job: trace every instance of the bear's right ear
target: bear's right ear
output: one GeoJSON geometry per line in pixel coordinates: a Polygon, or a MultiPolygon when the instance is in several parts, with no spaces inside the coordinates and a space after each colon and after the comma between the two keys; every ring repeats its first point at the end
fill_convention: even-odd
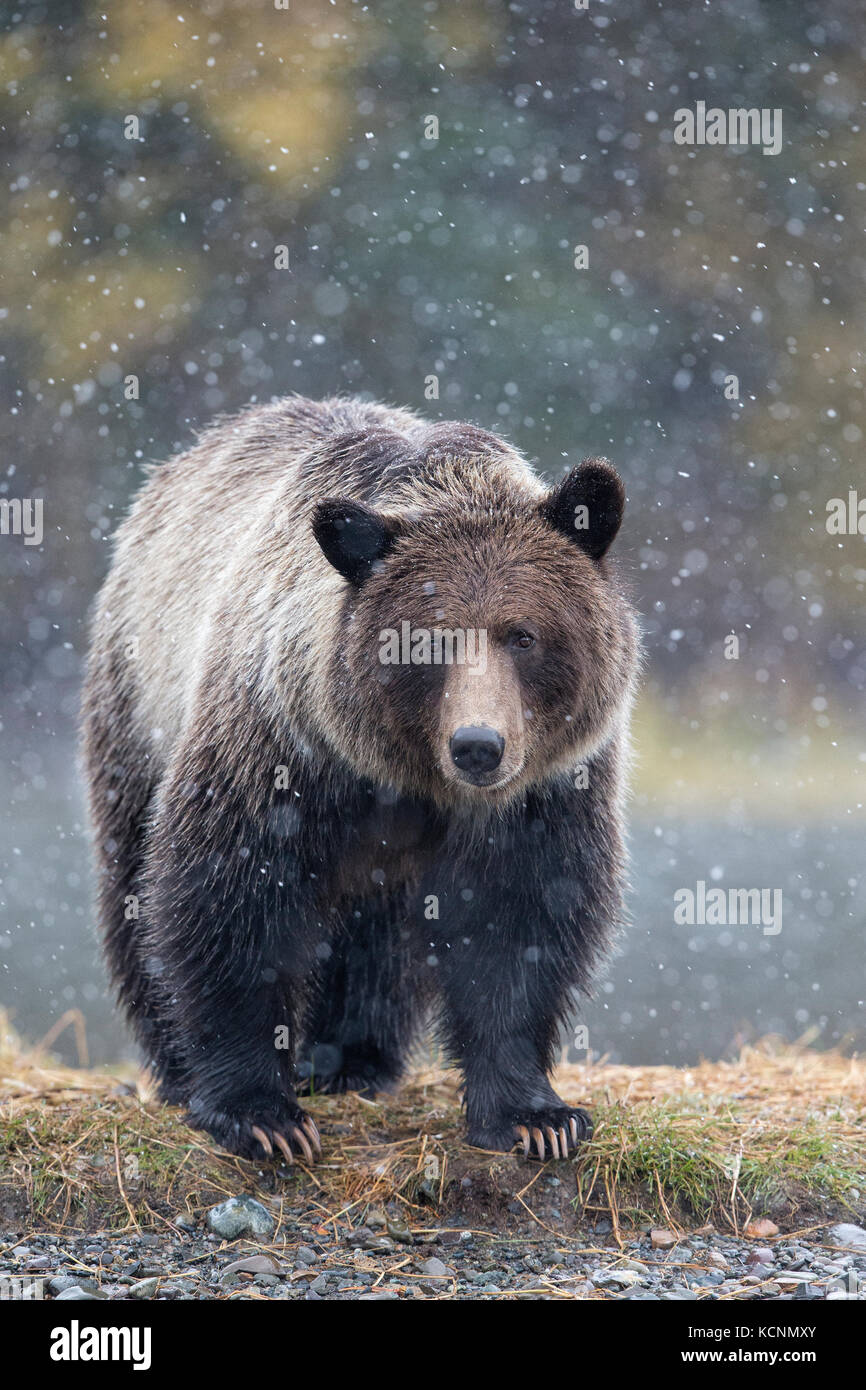
{"type": "Polygon", "coordinates": [[[619,529],[625,507],[625,488],[617,472],[605,458],[591,458],[575,467],[551,492],[541,505],[540,511],[545,520],[575,543],[594,560],[600,560],[613,541],[619,529]]]}
{"type": "Polygon", "coordinates": [[[314,509],[312,521],[313,533],[325,556],[338,572],[356,587],[360,587],[371,573],[375,564],[386,556],[395,542],[399,533],[398,524],[361,504],[348,499],[332,498],[320,502],[314,509]]]}

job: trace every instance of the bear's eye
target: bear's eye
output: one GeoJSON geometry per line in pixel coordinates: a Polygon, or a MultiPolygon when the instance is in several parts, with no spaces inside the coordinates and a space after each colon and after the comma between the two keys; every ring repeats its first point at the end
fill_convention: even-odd
{"type": "Polygon", "coordinates": [[[525,650],[531,648],[535,643],[535,637],[530,633],[525,630],[520,629],[515,631],[511,634],[510,641],[511,645],[525,650]]]}

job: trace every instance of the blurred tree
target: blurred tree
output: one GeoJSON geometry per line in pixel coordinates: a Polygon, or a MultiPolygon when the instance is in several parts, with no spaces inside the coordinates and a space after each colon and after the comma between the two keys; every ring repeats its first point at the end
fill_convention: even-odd
{"type": "Polygon", "coordinates": [[[862,69],[866,40],[861,0],[742,0],[724,7],[595,0],[585,12],[554,0],[355,4],[292,0],[288,11],[254,0],[114,0],[114,4],[32,2],[8,13],[0,37],[0,150],[6,175],[0,237],[5,344],[1,385],[6,494],[46,496],[46,542],[39,551],[2,538],[4,681],[23,717],[73,713],[86,607],[107,562],[106,543],[147,459],[166,456],[216,413],[283,392],[359,391],[447,416],[469,416],[509,434],[552,476],[583,453],[609,452],[626,472],[632,504],[624,541],[647,622],[657,696],[691,722],[738,714],[780,734],[810,701],[831,699],[837,718],[855,717],[866,678],[863,538],[827,535],[826,501],[866,482],[862,463],[864,314],[862,69]],[[674,144],[674,112],[702,100],[710,105],[782,109],[782,151],[674,144]],[[741,660],[725,662],[721,643],[730,630],[742,636],[741,660]],[[429,375],[439,378],[439,400],[424,396],[429,375]],[[587,269],[575,269],[575,246],[587,247],[587,269]],[[724,395],[733,374],[740,396],[724,395]]]}

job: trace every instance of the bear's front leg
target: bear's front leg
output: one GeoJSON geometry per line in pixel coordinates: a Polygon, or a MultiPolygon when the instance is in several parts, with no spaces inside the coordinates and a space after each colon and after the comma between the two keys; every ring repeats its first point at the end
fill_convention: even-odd
{"type": "Polygon", "coordinates": [[[289,1078],[288,1065],[280,1061],[279,1039],[290,1026],[277,991],[240,975],[233,984],[211,990],[206,998],[179,997],[177,1002],[183,1021],[182,1028],[192,1079],[187,1115],[192,1124],[209,1132],[222,1147],[247,1158],[283,1156],[290,1165],[298,1153],[310,1164],[321,1151],[320,1137],[314,1121],[300,1106],[289,1078]]]}
{"type": "MultiPolygon", "coordinates": [[[[494,1028],[481,1028],[469,1009],[461,1019],[449,1010],[464,1041],[460,1061],[465,1080],[466,1142],[478,1148],[505,1152],[520,1144],[525,1154],[544,1158],[564,1159],[593,1134],[592,1119],[585,1110],[567,1105],[551,1087],[547,1074],[548,1069],[540,1053],[538,1032],[514,1020],[514,1030],[501,1034],[494,1028]]],[[[495,999],[481,991],[478,1002],[482,1006],[496,1007],[495,999]]]]}
{"type": "Polygon", "coordinates": [[[293,1086],[296,982],[302,980],[306,965],[303,932],[295,924],[304,919],[290,873],[282,874],[265,852],[251,853],[255,831],[246,824],[232,825],[226,800],[218,821],[203,782],[186,782],[183,801],[167,796],[152,837],[146,886],[144,934],[147,960],[161,987],[167,1024],[188,1076],[188,1111],[190,1123],[209,1132],[220,1145],[245,1158],[282,1157],[291,1164],[298,1155],[311,1163],[322,1147],[314,1121],[299,1105],[293,1086]],[[210,831],[217,828],[222,848],[217,850],[210,831]]]}
{"type": "Polygon", "coordinates": [[[553,1063],[560,1026],[569,1010],[579,947],[560,938],[553,923],[544,923],[536,929],[515,926],[515,913],[511,908],[500,924],[487,920],[487,912],[465,914],[460,930],[439,938],[436,965],[441,972],[446,1038],[449,1050],[464,1072],[468,1144],[489,1150],[508,1151],[517,1143],[540,1158],[565,1158],[593,1133],[590,1117],[584,1110],[568,1106],[554,1091],[547,1077],[553,1063]]]}
{"type": "Polygon", "coordinates": [[[507,1151],[516,1142],[539,1157],[565,1157],[593,1132],[589,1115],[558,1098],[548,1079],[557,1054],[560,1030],[572,1014],[577,991],[586,991],[621,911],[623,869],[621,847],[606,799],[607,773],[599,761],[587,789],[575,790],[564,777],[488,822],[484,835],[467,844],[456,839],[449,875],[440,874],[422,889],[435,895],[439,916],[423,926],[433,943],[443,1002],[447,1044],[465,1075],[469,1143],[490,1149],[507,1151]]]}

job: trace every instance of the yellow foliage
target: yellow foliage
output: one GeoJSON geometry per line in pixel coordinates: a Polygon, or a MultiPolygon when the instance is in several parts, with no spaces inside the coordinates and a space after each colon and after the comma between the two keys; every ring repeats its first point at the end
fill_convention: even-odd
{"type": "Polygon", "coordinates": [[[225,144],[249,162],[255,162],[270,172],[285,177],[303,173],[313,175],[315,165],[340,149],[348,129],[349,114],[347,102],[324,82],[310,81],[306,75],[282,74],[277,89],[270,83],[267,88],[236,96],[230,104],[215,106],[210,115],[225,144]]]}
{"type": "Polygon", "coordinates": [[[125,109],[117,115],[136,114],[143,118],[144,138],[149,103],[156,99],[162,109],[183,100],[198,108],[225,141],[243,160],[286,179],[311,170],[321,159],[335,155],[345,141],[351,117],[349,72],[364,54],[373,32],[373,22],[342,24],[340,9],[310,0],[294,0],[287,11],[239,0],[194,6],[151,0],[146,5],[118,4],[108,13],[108,43],[103,60],[78,77],[104,103],[106,84],[125,109]]]}
{"type": "Polygon", "coordinates": [[[72,210],[66,197],[51,198],[49,189],[35,186],[12,196],[9,204],[11,215],[6,225],[0,228],[0,262],[2,266],[5,291],[19,301],[28,299],[32,291],[32,276],[50,271],[52,260],[62,269],[62,244],[68,238],[72,222],[72,210]]]}
{"type": "Polygon", "coordinates": [[[22,24],[13,31],[0,36],[0,84],[5,88],[28,76],[37,69],[38,50],[44,47],[44,34],[36,28],[29,28],[22,24]]]}
{"type": "Polygon", "coordinates": [[[152,345],[154,337],[169,350],[175,327],[199,308],[197,266],[186,261],[182,267],[160,265],[142,258],[119,261],[115,253],[107,253],[95,262],[70,271],[59,285],[43,279],[36,288],[31,301],[31,330],[40,334],[47,369],[85,371],[113,359],[124,368],[124,353],[129,343],[152,345]]]}

